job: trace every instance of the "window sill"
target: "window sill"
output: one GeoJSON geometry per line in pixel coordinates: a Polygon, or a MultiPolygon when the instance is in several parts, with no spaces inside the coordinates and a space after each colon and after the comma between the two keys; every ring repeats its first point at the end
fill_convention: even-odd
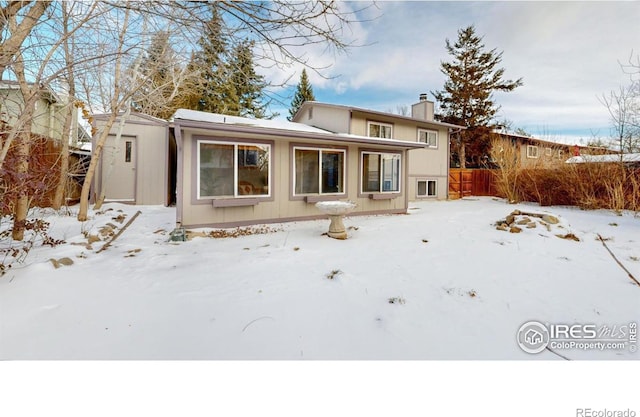
{"type": "Polygon", "coordinates": [[[374,194],[370,194],[369,197],[370,199],[375,200],[389,200],[394,199],[400,196],[399,194],[383,194],[378,193],[374,194]]]}
{"type": "Polygon", "coordinates": [[[259,204],[259,199],[255,198],[240,198],[236,199],[216,199],[212,200],[212,207],[235,207],[250,206],[254,206],[259,204]]]}
{"type": "Polygon", "coordinates": [[[307,203],[315,203],[323,201],[336,201],[340,199],[340,198],[344,198],[346,196],[328,195],[309,195],[304,197],[304,201],[307,203]]]}

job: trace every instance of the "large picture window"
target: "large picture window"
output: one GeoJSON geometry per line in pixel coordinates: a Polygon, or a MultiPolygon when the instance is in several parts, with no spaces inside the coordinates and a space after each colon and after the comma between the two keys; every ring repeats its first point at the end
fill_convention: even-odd
{"type": "Polygon", "coordinates": [[[322,194],[339,194],[344,193],[345,150],[325,149],[303,148],[296,147],[294,150],[294,195],[322,194]]]}
{"type": "Polygon", "coordinates": [[[362,183],[362,192],[400,192],[401,154],[366,152],[362,152],[362,171],[361,175],[362,183]]]}
{"type": "Polygon", "coordinates": [[[270,182],[271,146],[266,144],[238,143],[213,142],[208,141],[198,141],[198,198],[257,196],[270,196],[270,182]]]}

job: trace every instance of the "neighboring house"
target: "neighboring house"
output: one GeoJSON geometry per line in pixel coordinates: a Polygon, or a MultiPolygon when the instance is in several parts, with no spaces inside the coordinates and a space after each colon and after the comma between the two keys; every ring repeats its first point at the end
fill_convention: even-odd
{"type": "MultiPolygon", "coordinates": [[[[34,114],[31,121],[31,132],[46,137],[60,141],[64,139],[69,139],[75,137],[79,134],[77,123],[73,126],[69,136],[63,134],[63,125],[66,112],[66,101],[61,98],[51,89],[47,87],[41,87],[42,89],[40,96],[35,105],[34,114]]],[[[0,120],[5,122],[10,126],[15,126],[16,121],[23,112],[25,103],[17,81],[4,80],[0,82],[0,120]]]]}
{"type": "Polygon", "coordinates": [[[519,157],[520,163],[523,168],[550,168],[563,163],[569,158],[580,155],[600,155],[614,152],[604,148],[588,146],[563,144],[527,136],[510,133],[496,132],[501,139],[516,146],[519,157]]]}
{"type": "MultiPolygon", "coordinates": [[[[102,152],[102,156],[96,169],[93,185],[92,199],[98,198],[104,191],[105,200],[144,205],[168,205],[174,202],[175,178],[175,143],[169,140],[168,122],[151,116],[132,112],[125,121],[119,140],[117,134],[122,122],[122,114],[118,117],[112,127],[102,152]]],[[[94,141],[100,136],[110,115],[106,114],[93,114],[95,131],[94,141]]]]}
{"type": "MultiPolygon", "coordinates": [[[[50,206],[59,176],[59,164],[62,147],[64,141],[75,144],[89,137],[87,133],[77,122],[72,124],[68,133],[63,132],[64,121],[68,110],[68,99],[60,96],[47,86],[41,86],[38,99],[35,103],[33,115],[31,119],[30,168],[31,177],[27,180],[31,184],[37,184],[31,192],[31,205],[50,206]]],[[[0,85],[0,121],[4,123],[0,132],[0,137],[7,135],[16,125],[25,108],[25,103],[18,82],[9,80],[1,80],[0,85]]],[[[65,196],[67,202],[77,201],[86,170],[89,153],[75,147],[69,146],[69,179],[65,196]]],[[[0,191],[3,195],[3,200],[11,200],[15,197],[6,193],[5,185],[13,180],[9,177],[0,177],[0,191]]],[[[14,148],[10,147],[5,163],[10,164],[14,157],[14,148]]],[[[77,120],[78,110],[73,106],[73,120],[77,120]]],[[[4,203],[4,210],[8,207],[4,203]]],[[[29,190],[31,185],[26,185],[29,190]]]]}
{"type": "Polygon", "coordinates": [[[434,121],[434,103],[426,99],[426,94],[422,94],[418,103],[411,106],[411,117],[347,106],[329,104],[312,101],[304,102],[294,117],[293,121],[338,133],[420,143],[424,144],[423,148],[409,153],[407,163],[408,169],[407,194],[410,201],[425,199],[448,199],[449,151],[450,135],[464,127],[434,121]]]}
{"type": "Polygon", "coordinates": [[[173,129],[177,145],[177,224],[189,227],[207,226],[222,227],[321,218],[326,217],[314,206],[317,201],[338,200],[351,200],[358,204],[352,214],[364,214],[407,213],[408,154],[428,145],[415,141],[405,141],[359,135],[335,133],[295,122],[250,119],[188,110],[178,110],[174,116],[173,129]]]}

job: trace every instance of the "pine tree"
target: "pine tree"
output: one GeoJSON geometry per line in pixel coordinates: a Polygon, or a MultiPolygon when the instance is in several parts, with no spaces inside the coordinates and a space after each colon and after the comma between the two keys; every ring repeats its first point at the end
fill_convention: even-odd
{"type": "Polygon", "coordinates": [[[311,84],[309,82],[306,71],[303,67],[300,79],[295,92],[294,97],[291,103],[291,107],[289,110],[289,116],[286,118],[291,121],[299,109],[305,101],[315,101],[315,98],[311,84]]]}
{"type": "Polygon", "coordinates": [[[230,63],[231,71],[231,85],[235,88],[235,92],[237,97],[237,112],[229,114],[236,114],[240,116],[247,116],[255,118],[273,118],[266,114],[268,103],[264,101],[265,97],[264,90],[267,85],[263,76],[256,73],[253,57],[253,41],[246,40],[235,46],[230,63]]]}
{"type": "Polygon", "coordinates": [[[268,104],[265,100],[265,95],[264,91],[267,85],[263,76],[256,73],[253,52],[254,42],[247,40],[242,41],[231,47],[231,42],[225,34],[224,21],[218,12],[216,3],[211,4],[212,15],[199,42],[200,50],[193,55],[188,69],[199,72],[199,82],[192,86],[193,93],[184,95],[182,103],[198,110],[229,115],[259,118],[274,117],[266,114],[268,104]]]}
{"type": "Polygon", "coordinates": [[[205,28],[204,33],[198,42],[201,50],[196,53],[192,62],[192,66],[198,69],[200,74],[200,86],[199,93],[200,97],[198,101],[197,110],[215,113],[225,113],[229,107],[235,107],[228,102],[235,100],[232,88],[228,85],[230,77],[226,54],[228,43],[223,30],[224,22],[217,9],[215,3],[210,4],[212,15],[205,28]]]}
{"type": "Polygon", "coordinates": [[[511,91],[522,84],[522,79],[514,80],[503,80],[504,68],[495,68],[502,60],[502,54],[493,49],[487,52],[481,38],[476,35],[474,26],[470,26],[458,31],[458,39],[453,45],[446,39],[446,48],[453,61],[441,63],[441,72],[448,77],[442,91],[432,92],[439,104],[442,113],[437,116],[442,121],[468,127],[461,132],[456,142],[452,144],[452,153],[456,152],[461,167],[465,169],[468,158],[474,165],[480,165],[482,159],[488,152],[490,145],[490,134],[493,127],[494,118],[499,108],[493,101],[493,91],[511,91]]]}
{"type": "Polygon", "coordinates": [[[180,83],[185,81],[184,74],[181,70],[175,50],[171,46],[169,33],[165,31],[160,31],[153,36],[150,46],[142,58],[139,68],[140,74],[139,78],[145,81],[132,97],[132,106],[134,110],[164,119],[169,118],[179,106],[179,97],[180,83]]]}

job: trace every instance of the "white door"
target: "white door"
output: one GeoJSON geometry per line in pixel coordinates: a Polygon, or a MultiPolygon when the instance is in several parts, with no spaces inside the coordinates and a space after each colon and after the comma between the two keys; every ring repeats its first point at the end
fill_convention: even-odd
{"type": "Polygon", "coordinates": [[[136,142],[135,137],[121,137],[116,145],[116,137],[110,135],[103,150],[102,169],[102,184],[105,191],[105,201],[112,201],[135,202],[136,176],[136,142]]]}

